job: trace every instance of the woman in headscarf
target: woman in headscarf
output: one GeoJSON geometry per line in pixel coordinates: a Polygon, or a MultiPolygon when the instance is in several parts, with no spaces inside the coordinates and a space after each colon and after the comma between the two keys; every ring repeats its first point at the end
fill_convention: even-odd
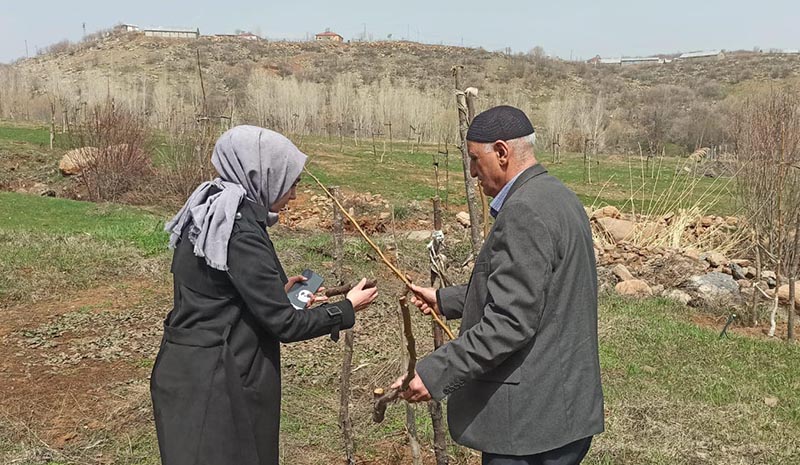
{"type": "Polygon", "coordinates": [[[171,270],[174,278],[174,306],[164,321],[164,335],[151,378],[151,392],[161,458],[164,465],[277,465],[280,410],[280,343],[300,341],[330,334],[336,340],[339,330],[354,326],[355,312],[368,306],[376,296],[376,289],[363,289],[365,280],[348,293],[344,301],[296,311],[287,298],[288,288],[303,277],[286,277],[266,229],[277,222],[279,212],[295,195],[296,185],[307,157],[291,141],[276,132],[252,126],[238,126],[224,133],[217,142],[211,160],[220,177],[200,185],[166,227],[174,253],[171,270]]]}

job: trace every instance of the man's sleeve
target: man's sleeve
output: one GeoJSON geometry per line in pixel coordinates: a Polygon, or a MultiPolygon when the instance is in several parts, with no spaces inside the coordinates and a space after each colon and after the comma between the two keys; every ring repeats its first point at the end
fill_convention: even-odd
{"type": "Polygon", "coordinates": [[[482,319],[458,338],[450,342],[417,363],[418,374],[434,399],[442,399],[463,385],[464,381],[478,377],[490,371],[505,361],[510,355],[526,346],[537,333],[545,304],[545,295],[550,282],[554,260],[554,243],[543,221],[531,207],[521,202],[505,205],[494,231],[496,235],[491,251],[489,274],[487,278],[488,302],[485,306],[482,319]]]}
{"type": "Polygon", "coordinates": [[[459,319],[462,317],[467,287],[466,285],[460,285],[458,286],[450,286],[437,290],[436,295],[438,307],[440,311],[448,320],[459,319]]]}
{"type": "Polygon", "coordinates": [[[276,255],[270,243],[263,237],[253,232],[243,232],[231,237],[228,253],[229,277],[250,311],[262,327],[282,342],[294,342],[313,338],[330,333],[334,338],[338,336],[338,330],[351,328],[355,321],[354,309],[349,301],[345,299],[335,304],[321,305],[311,309],[297,310],[291,305],[280,277],[281,269],[276,255]]]}

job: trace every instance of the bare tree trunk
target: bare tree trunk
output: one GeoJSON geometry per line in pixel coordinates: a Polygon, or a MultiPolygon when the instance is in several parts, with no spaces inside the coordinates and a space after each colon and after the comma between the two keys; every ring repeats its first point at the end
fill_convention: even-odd
{"type": "MultiPolygon", "coordinates": [[[[340,391],[340,408],[339,421],[344,441],[347,465],[355,465],[355,447],[352,423],[349,411],[350,397],[350,381],[352,370],[352,364],[354,341],[354,337],[352,328],[345,331],[344,346],[344,355],[341,368],[340,391]]],[[[335,275],[339,285],[343,283],[342,270],[343,248],[343,239],[344,239],[342,214],[337,207],[333,204],[333,227],[335,270],[335,275]]],[[[333,196],[339,196],[338,186],[331,186],[330,191],[333,196]]]]}
{"type": "Polygon", "coordinates": [[[460,66],[453,67],[453,75],[455,80],[457,109],[459,118],[459,124],[462,159],[464,174],[467,203],[470,219],[470,227],[472,248],[474,256],[477,256],[482,245],[483,239],[481,235],[478,200],[476,194],[476,183],[470,174],[470,164],[466,137],[469,124],[466,93],[460,90],[459,73],[460,66]]]}
{"type": "Polygon", "coordinates": [[[51,100],[51,121],[49,139],[49,145],[51,151],[54,147],[55,129],[55,102],[51,100]]]}
{"type": "MultiPolygon", "coordinates": [[[[419,440],[417,434],[415,409],[411,404],[406,403],[406,432],[411,451],[412,459],[414,465],[422,465],[421,450],[419,440]]],[[[409,366],[409,353],[406,349],[406,339],[402,336],[406,331],[406,326],[404,322],[405,316],[401,310],[400,315],[400,323],[401,329],[400,346],[403,366],[409,366]]]]}
{"type": "MultiPolygon", "coordinates": [[[[753,241],[755,245],[756,259],[756,283],[760,283],[762,275],[761,250],[757,240],[757,234],[753,232],[753,241]]],[[[757,295],[754,291],[751,306],[751,325],[755,327],[758,325],[758,300],[757,295]]]]}
{"type": "Polygon", "coordinates": [[[794,325],[796,306],[796,296],[795,283],[797,280],[797,276],[795,275],[790,278],[789,283],[789,296],[788,317],[787,340],[791,342],[794,340],[794,325]]]}
{"type": "MultiPolygon", "coordinates": [[[[428,407],[431,418],[434,435],[434,451],[437,465],[448,465],[447,442],[441,402],[434,400],[428,401],[428,407]]],[[[434,229],[439,232],[443,226],[440,199],[436,196],[433,200],[434,224],[434,229]]],[[[444,337],[442,329],[435,324],[432,323],[434,344],[434,349],[438,349],[444,342],[444,337]]],[[[432,286],[436,286],[437,280],[437,276],[432,267],[430,280],[432,286]]],[[[440,288],[443,280],[439,279],[440,288]]],[[[438,254],[438,249],[434,251],[438,254]]],[[[446,318],[442,315],[443,320],[446,318]]]]}

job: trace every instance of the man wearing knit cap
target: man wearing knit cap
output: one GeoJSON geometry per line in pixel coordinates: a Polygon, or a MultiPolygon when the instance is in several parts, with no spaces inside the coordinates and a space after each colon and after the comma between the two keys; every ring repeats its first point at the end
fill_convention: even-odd
{"type": "Polygon", "coordinates": [[[534,155],[535,130],[522,110],[500,105],[476,116],[467,134],[471,176],[477,177],[490,197],[494,225],[476,260],[469,285],[436,289],[411,286],[416,295],[411,301],[424,312],[438,311],[450,319],[461,319],[460,336],[416,363],[417,375],[402,396],[411,403],[448,397],[448,424],[454,441],[483,452],[483,464],[500,465],[545,464],[580,464],[590,447],[592,436],[604,431],[603,400],[600,378],[597,326],[597,280],[590,225],[579,198],[539,164],[534,155]]]}

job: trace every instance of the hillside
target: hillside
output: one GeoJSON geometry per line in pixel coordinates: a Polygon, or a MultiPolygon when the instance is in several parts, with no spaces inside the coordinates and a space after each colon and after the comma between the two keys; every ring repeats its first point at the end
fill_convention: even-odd
{"type": "MultiPolygon", "coordinates": [[[[288,132],[330,133],[337,130],[363,137],[371,133],[382,133],[388,120],[411,138],[409,126],[422,127],[416,134],[432,142],[446,140],[456,127],[452,113],[453,65],[463,65],[461,85],[479,87],[481,109],[501,102],[520,106],[531,113],[537,128],[544,129],[553,118],[547,102],[567,100],[572,114],[591,107],[593,99],[602,98],[605,136],[601,150],[634,151],[638,144],[651,147],[654,152],[671,142],[690,152],[697,146],[725,144],[724,127],[705,128],[701,141],[689,132],[719,112],[719,104],[767,83],[795,82],[800,74],[800,56],[738,52],[728,53],[724,60],[676,61],[659,65],[615,66],[570,62],[533,55],[509,55],[484,50],[399,41],[342,43],[245,41],[232,38],[202,37],[196,40],[154,38],[136,34],[116,34],[109,37],[77,44],[53,46],[45,54],[0,67],[0,117],[49,120],[51,98],[68,113],[110,96],[151,116],[160,127],[175,113],[200,114],[203,100],[196,59],[199,52],[209,114],[235,114],[237,121],[269,125],[288,132]],[[647,121],[657,109],[669,124],[647,121]],[[647,134],[650,126],[661,126],[663,134],[647,134]]],[[[580,151],[582,136],[566,134],[568,148],[580,151]]]]}

